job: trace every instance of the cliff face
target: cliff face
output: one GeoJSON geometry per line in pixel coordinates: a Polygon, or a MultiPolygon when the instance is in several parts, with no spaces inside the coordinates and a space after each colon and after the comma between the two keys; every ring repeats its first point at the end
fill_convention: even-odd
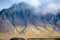
{"type": "Polygon", "coordinates": [[[60,26],[57,24],[60,24],[60,12],[58,13],[56,14],[58,15],[51,14],[53,13],[42,15],[39,14],[39,16],[35,14],[34,9],[34,8],[25,3],[18,3],[20,4],[15,4],[10,7],[11,8],[1,10],[0,13],[0,32],[6,32],[17,26],[23,26],[27,27],[27,25],[31,23],[32,24],[37,27],[38,25],[41,26],[39,25],[45,26],[47,23],[51,25],[55,28],[56,27],[60,29],[60,26]]]}

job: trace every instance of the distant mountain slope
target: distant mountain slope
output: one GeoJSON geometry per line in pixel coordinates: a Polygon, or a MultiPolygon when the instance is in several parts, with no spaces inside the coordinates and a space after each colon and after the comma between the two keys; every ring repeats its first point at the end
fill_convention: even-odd
{"type": "Polygon", "coordinates": [[[32,24],[34,25],[36,29],[40,29],[36,26],[40,25],[39,26],[41,25],[45,27],[47,26],[44,26],[48,23],[52,25],[55,31],[56,27],[60,29],[60,26],[58,24],[60,24],[60,22],[58,23],[58,22],[60,19],[60,13],[57,13],[57,15],[51,14],[53,13],[42,15],[39,14],[39,16],[35,14],[34,9],[34,8],[23,2],[21,3],[15,4],[10,7],[11,8],[1,10],[0,13],[0,32],[4,32],[8,30],[8,31],[12,29],[12,27],[21,26],[25,26],[24,30],[23,31],[27,28],[27,25],[31,23],[32,24]]]}

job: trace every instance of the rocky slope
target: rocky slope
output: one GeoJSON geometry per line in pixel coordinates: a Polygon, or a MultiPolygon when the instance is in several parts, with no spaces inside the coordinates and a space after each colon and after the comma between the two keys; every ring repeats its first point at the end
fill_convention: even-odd
{"type": "Polygon", "coordinates": [[[22,3],[15,4],[10,7],[11,8],[4,9],[0,11],[0,32],[6,32],[10,30],[12,30],[12,28],[16,28],[16,26],[21,27],[21,26],[24,27],[22,26],[26,27],[22,30],[25,30],[28,26],[26,25],[33,24],[37,30],[38,29],[40,29],[36,26],[42,26],[46,28],[47,23],[48,24],[52,25],[54,30],[57,28],[60,29],[60,24],[59,26],[60,22],[60,12],[57,13],[57,15],[55,15],[51,13],[50,13],[43,15],[39,14],[39,16],[35,14],[34,9],[34,8],[25,3],[22,2],[22,3]]]}

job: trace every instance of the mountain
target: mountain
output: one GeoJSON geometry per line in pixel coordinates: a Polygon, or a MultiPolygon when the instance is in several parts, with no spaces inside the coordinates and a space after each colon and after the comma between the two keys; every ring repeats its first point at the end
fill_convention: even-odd
{"type": "Polygon", "coordinates": [[[13,29],[11,28],[13,26],[13,27],[16,27],[16,26],[24,26],[27,27],[27,23],[29,24],[28,22],[31,22],[32,24],[35,25],[34,21],[33,21],[35,19],[35,15],[33,14],[34,12],[33,12],[33,9],[30,6],[25,3],[14,4],[14,5],[12,5],[13,6],[7,9],[3,9],[0,13],[0,15],[1,15],[0,18],[1,20],[0,20],[0,25],[3,25],[3,27],[1,26],[2,28],[0,29],[0,33],[3,30],[3,32],[8,30],[7,29],[10,29],[8,31],[10,30],[13,29]],[[3,29],[5,26],[6,25],[6,29],[3,29]],[[7,22],[4,24],[4,22],[7,22]],[[7,23],[9,23],[7,24],[7,23]],[[12,25],[10,26],[10,25],[12,25]],[[9,24],[9,25],[8,25],[9,24]],[[8,25],[8,26],[7,26],[8,25]],[[10,27],[10,28],[9,28],[10,27]]]}
{"type": "Polygon", "coordinates": [[[57,24],[59,18],[59,20],[60,20],[59,16],[60,18],[59,12],[55,17],[55,15],[51,13],[50,14],[40,15],[39,13],[39,16],[35,14],[34,9],[34,8],[27,4],[23,2],[21,3],[15,4],[10,7],[11,8],[4,9],[0,11],[0,32],[6,32],[13,29],[14,28],[16,28],[16,26],[21,27],[25,26],[25,27],[24,31],[27,27],[27,25],[31,24],[35,26],[36,29],[40,29],[36,26],[42,26],[40,25],[45,26],[47,23],[52,25],[53,27],[54,25],[53,29],[54,27],[55,29],[55,24],[57,28],[58,27],[59,28],[57,24]]]}

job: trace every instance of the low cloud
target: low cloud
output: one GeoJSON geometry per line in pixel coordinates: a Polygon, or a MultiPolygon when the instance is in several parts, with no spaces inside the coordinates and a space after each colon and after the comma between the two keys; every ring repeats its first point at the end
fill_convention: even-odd
{"type": "Polygon", "coordinates": [[[56,14],[60,9],[60,4],[58,3],[51,3],[47,5],[43,8],[43,14],[50,13],[56,14]]]}
{"type": "Polygon", "coordinates": [[[11,0],[11,3],[6,3],[9,5],[5,6],[4,5],[6,4],[1,5],[3,4],[0,5],[0,10],[6,8],[15,3],[24,2],[28,4],[34,8],[36,8],[34,10],[36,15],[37,14],[42,14],[51,13],[56,14],[60,9],[60,2],[59,4],[60,0],[11,0]]]}

